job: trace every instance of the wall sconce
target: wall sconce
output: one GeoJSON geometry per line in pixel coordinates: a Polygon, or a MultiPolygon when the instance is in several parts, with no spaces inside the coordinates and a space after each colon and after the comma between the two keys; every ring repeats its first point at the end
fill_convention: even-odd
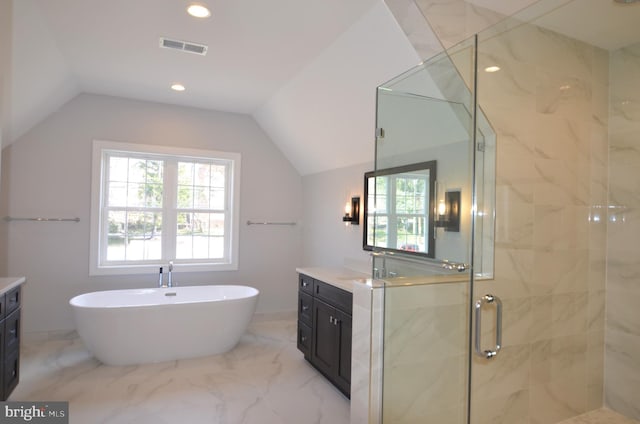
{"type": "Polygon", "coordinates": [[[350,223],[353,225],[359,225],[360,213],[360,197],[356,196],[351,198],[351,201],[346,203],[345,210],[345,214],[342,219],[347,225],[350,223]]]}
{"type": "Polygon", "coordinates": [[[445,231],[450,232],[460,232],[460,211],[461,191],[446,191],[444,194],[444,199],[442,199],[438,202],[436,212],[436,218],[434,221],[435,228],[444,228],[445,231]]]}

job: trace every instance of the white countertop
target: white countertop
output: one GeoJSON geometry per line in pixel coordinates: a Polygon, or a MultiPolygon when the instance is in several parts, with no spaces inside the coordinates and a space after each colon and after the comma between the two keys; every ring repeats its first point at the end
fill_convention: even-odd
{"type": "Polygon", "coordinates": [[[309,267],[307,268],[296,268],[297,272],[332,285],[347,291],[353,292],[353,284],[364,284],[372,288],[424,285],[469,282],[469,272],[461,273],[440,274],[404,277],[395,277],[382,280],[374,280],[368,274],[344,268],[309,267]]]}
{"type": "Polygon", "coordinates": [[[350,292],[353,292],[353,284],[371,284],[371,277],[367,274],[343,268],[306,267],[308,268],[296,268],[297,272],[350,292]]]}
{"type": "Polygon", "coordinates": [[[0,295],[4,294],[10,290],[20,285],[21,284],[25,283],[26,279],[25,277],[0,277],[0,295]]]}

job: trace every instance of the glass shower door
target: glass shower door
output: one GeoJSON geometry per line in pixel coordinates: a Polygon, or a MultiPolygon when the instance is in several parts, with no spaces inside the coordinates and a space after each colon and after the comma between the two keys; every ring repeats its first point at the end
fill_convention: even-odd
{"type": "Polygon", "coordinates": [[[639,32],[627,32],[640,17],[640,4],[595,0],[540,0],[531,7],[478,35],[478,103],[497,132],[495,267],[494,279],[474,281],[474,303],[488,293],[501,298],[502,323],[497,322],[498,303],[485,298],[480,328],[473,337],[480,337],[480,352],[472,355],[470,379],[470,424],[558,423],[607,405],[625,413],[640,406],[632,381],[640,381],[636,365],[628,358],[638,357],[625,333],[633,319],[629,306],[637,304],[637,294],[616,292],[616,285],[636,283],[637,241],[632,210],[637,202],[637,157],[637,85],[639,32]],[[492,348],[500,337],[501,352],[492,359],[483,352],[492,348]],[[605,308],[605,304],[621,294],[624,299],[605,308]],[[618,377],[610,390],[603,390],[614,375],[618,377]],[[624,379],[629,385],[617,385],[624,379]]]}

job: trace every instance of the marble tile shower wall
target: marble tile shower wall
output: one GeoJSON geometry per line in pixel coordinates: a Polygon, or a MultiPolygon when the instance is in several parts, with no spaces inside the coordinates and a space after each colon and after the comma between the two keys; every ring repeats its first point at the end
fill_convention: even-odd
{"type": "Polygon", "coordinates": [[[462,424],[466,423],[467,373],[468,312],[469,283],[443,283],[411,286],[386,287],[384,297],[385,310],[384,317],[384,360],[383,423],[417,423],[430,422],[442,424],[462,424]]]}
{"type": "Polygon", "coordinates": [[[638,259],[640,252],[637,236],[640,232],[640,145],[640,87],[637,82],[637,77],[640,73],[640,43],[612,53],[610,69],[611,75],[610,156],[610,190],[609,199],[612,210],[608,226],[607,312],[605,371],[605,401],[608,406],[630,417],[640,420],[640,403],[637,398],[640,390],[640,315],[637,308],[640,301],[640,266],[638,259]]]}
{"type": "Polygon", "coordinates": [[[504,343],[500,357],[493,361],[474,358],[472,412],[476,423],[516,423],[550,424],[602,406],[603,374],[607,181],[608,73],[608,52],[531,25],[523,25],[479,42],[479,103],[497,133],[495,280],[478,283],[475,298],[487,292],[499,295],[504,301],[504,343]],[[487,73],[482,70],[491,65],[500,66],[500,72],[487,73]]]}

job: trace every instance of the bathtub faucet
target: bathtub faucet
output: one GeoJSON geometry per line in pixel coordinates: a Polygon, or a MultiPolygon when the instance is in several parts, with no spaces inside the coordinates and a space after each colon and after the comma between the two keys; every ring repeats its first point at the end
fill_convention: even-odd
{"type": "Polygon", "coordinates": [[[173,287],[172,276],[173,265],[173,261],[171,261],[169,262],[168,271],[168,282],[167,286],[169,287],[173,287]]]}

